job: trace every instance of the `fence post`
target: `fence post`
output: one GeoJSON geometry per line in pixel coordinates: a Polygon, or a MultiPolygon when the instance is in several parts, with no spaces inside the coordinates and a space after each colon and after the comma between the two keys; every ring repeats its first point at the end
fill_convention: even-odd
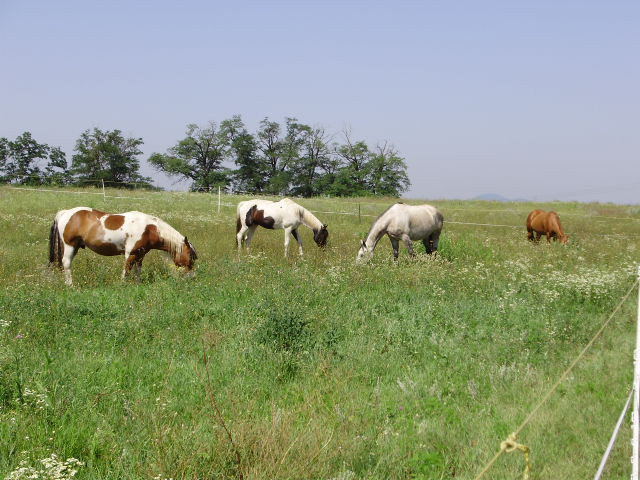
{"type": "Polygon", "coordinates": [[[640,435],[640,266],[638,266],[639,291],[638,296],[638,313],[636,331],[636,345],[634,353],[634,380],[633,387],[634,391],[632,421],[633,426],[632,433],[632,471],[631,480],[639,480],[640,435]]]}
{"type": "Polygon", "coordinates": [[[361,223],[361,206],[359,202],[358,205],[358,223],[361,223]]]}
{"type": "Polygon", "coordinates": [[[105,190],[104,179],[101,179],[102,187],[103,199],[106,204],[106,194],[105,190]]]}
{"type": "Polygon", "coordinates": [[[218,200],[217,211],[218,215],[220,214],[221,204],[221,188],[219,185],[218,190],[218,200]]]}

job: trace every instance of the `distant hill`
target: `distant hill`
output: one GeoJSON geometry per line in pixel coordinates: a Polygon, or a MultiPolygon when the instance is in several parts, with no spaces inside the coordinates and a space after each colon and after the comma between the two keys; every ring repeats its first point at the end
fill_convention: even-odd
{"type": "Polygon", "coordinates": [[[530,200],[520,198],[510,199],[499,194],[493,193],[484,193],[473,198],[473,200],[497,201],[502,202],[527,202],[530,200]]]}

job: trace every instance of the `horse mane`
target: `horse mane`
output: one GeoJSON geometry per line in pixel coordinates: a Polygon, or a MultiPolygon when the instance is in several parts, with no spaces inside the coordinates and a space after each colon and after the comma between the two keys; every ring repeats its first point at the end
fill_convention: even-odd
{"type": "Polygon", "coordinates": [[[184,241],[185,237],[167,223],[156,217],[156,224],[158,229],[158,233],[161,238],[168,253],[174,258],[177,256],[182,255],[184,248],[187,247],[184,241]]]}
{"type": "MultiPolygon", "coordinates": [[[[302,222],[313,230],[316,231],[322,229],[323,223],[308,210],[302,206],[296,203],[300,210],[301,218],[302,222]]],[[[294,203],[296,202],[291,202],[294,203]]]]}

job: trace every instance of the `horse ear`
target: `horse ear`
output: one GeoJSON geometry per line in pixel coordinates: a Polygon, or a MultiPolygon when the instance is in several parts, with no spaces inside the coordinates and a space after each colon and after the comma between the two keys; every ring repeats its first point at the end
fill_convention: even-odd
{"type": "Polygon", "coordinates": [[[361,246],[365,248],[366,248],[366,244],[364,240],[361,240],[361,246]]]}
{"type": "Polygon", "coordinates": [[[328,224],[324,224],[323,223],[322,228],[326,230],[328,226],[328,224]]]}
{"type": "Polygon", "coordinates": [[[185,235],[184,239],[184,243],[188,245],[189,243],[188,239],[185,235]]]}

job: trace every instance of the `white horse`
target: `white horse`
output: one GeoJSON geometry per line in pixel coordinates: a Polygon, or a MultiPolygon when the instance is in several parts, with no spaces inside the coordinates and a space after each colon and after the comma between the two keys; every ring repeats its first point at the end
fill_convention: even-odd
{"type": "Polygon", "coordinates": [[[287,257],[291,234],[299,244],[299,254],[303,256],[302,240],[296,229],[302,224],[311,229],[314,235],[314,240],[318,246],[322,247],[326,245],[329,233],[327,229],[327,225],[323,223],[310,212],[287,197],[277,202],[258,199],[240,202],[237,207],[236,235],[238,250],[240,251],[246,234],[246,245],[249,250],[254,233],[259,225],[268,229],[284,229],[285,237],[284,241],[285,251],[287,257]]]}
{"type": "Polygon", "coordinates": [[[393,248],[394,259],[397,260],[399,253],[399,241],[401,240],[405,242],[410,255],[414,256],[413,241],[422,240],[428,254],[437,251],[439,239],[444,219],[442,214],[435,207],[428,205],[415,206],[398,203],[391,206],[376,219],[371,228],[366,239],[361,242],[361,246],[357,256],[357,261],[361,261],[366,256],[371,257],[378,242],[386,233],[389,237],[393,248]]]}

